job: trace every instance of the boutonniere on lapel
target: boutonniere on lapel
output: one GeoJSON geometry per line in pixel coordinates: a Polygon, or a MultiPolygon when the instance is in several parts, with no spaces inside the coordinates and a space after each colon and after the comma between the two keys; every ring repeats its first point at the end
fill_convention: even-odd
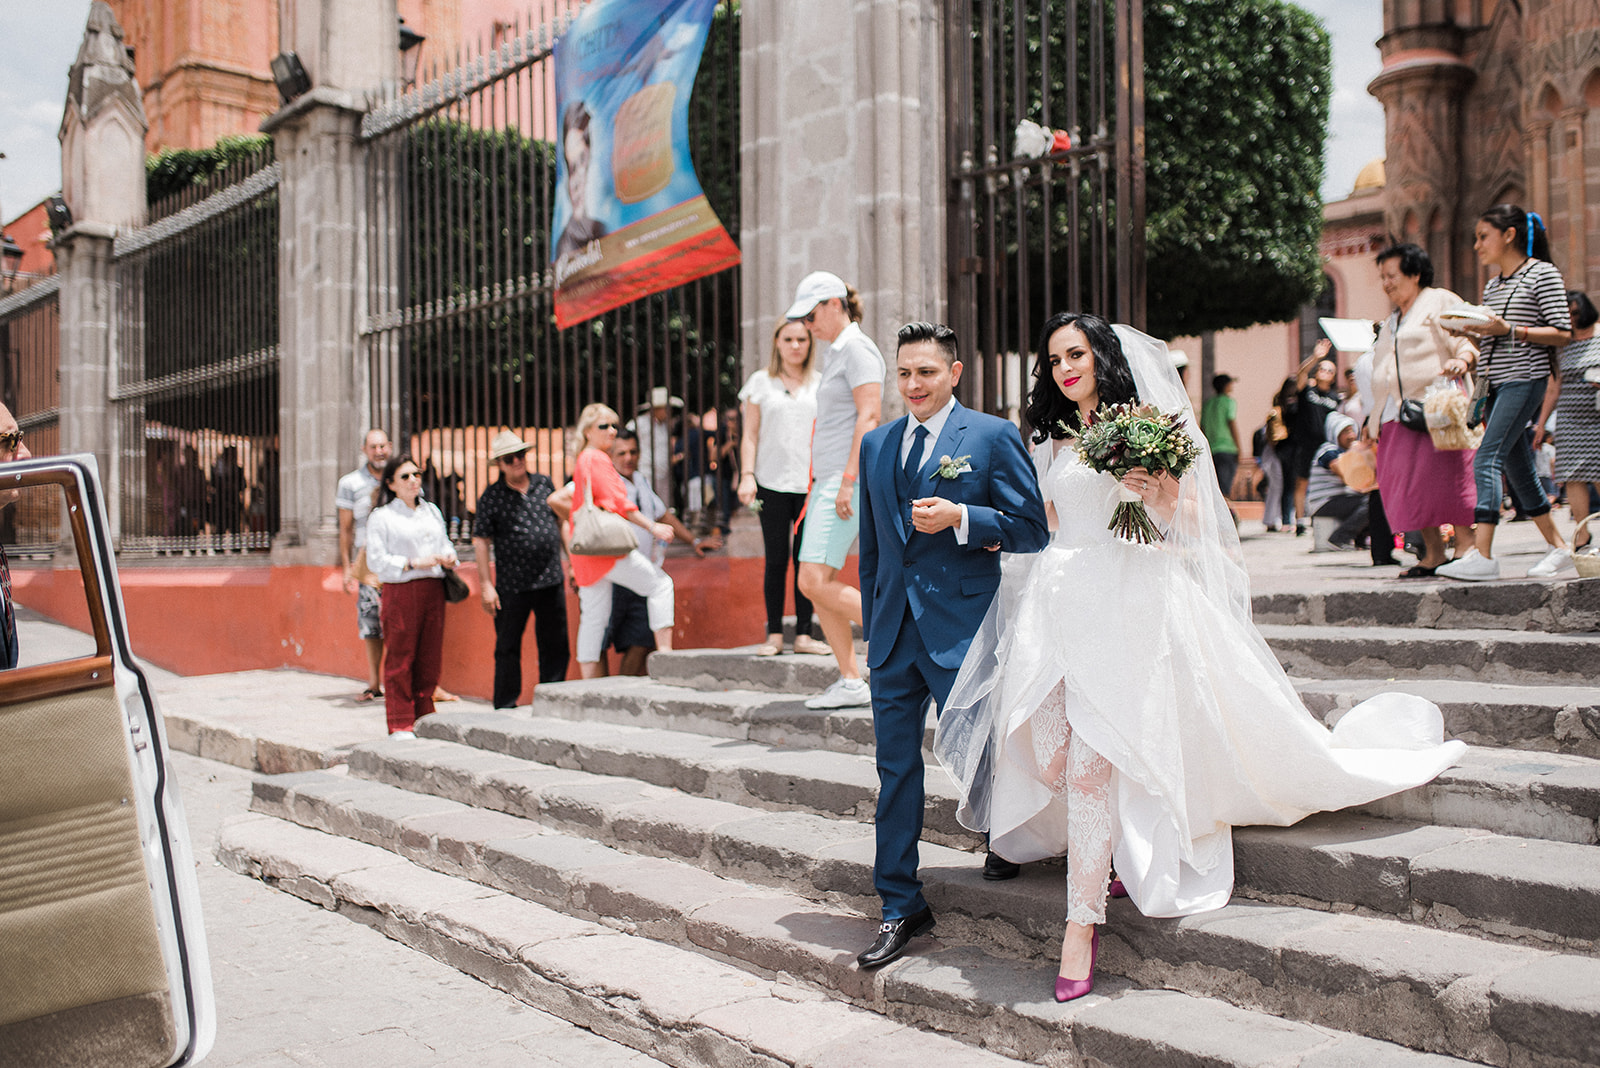
{"type": "Polygon", "coordinates": [[[952,480],[964,473],[972,473],[973,469],[969,462],[970,454],[953,458],[948,455],[940,456],[938,467],[929,476],[930,480],[936,478],[946,480],[952,480]]]}

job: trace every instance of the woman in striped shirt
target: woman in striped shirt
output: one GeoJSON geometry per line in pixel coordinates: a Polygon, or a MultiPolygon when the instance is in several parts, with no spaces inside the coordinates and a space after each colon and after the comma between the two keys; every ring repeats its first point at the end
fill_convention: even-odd
{"type": "Polygon", "coordinates": [[[1535,474],[1533,455],[1524,430],[1539,411],[1552,375],[1555,349],[1571,340],[1571,324],[1563,278],[1549,259],[1549,241],[1541,219],[1514,205],[1500,204],[1483,213],[1475,225],[1474,249],[1481,264],[1499,270],[1484,285],[1483,302],[1489,312],[1488,322],[1467,324],[1463,329],[1481,339],[1477,373],[1488,381],[1489,403],[1484,436],[1474,458],[1475,503],[1475,547],[1460,558],[1437,569],[1440,576],[1469,581],[1487,581],[1500,578],[1499,564],[1491,554],[1501,507],[1503,474],[1518,507],[1532,518],[1551,549],[1529,572],[1530,577],[1551,576],[1570,562],[1570,552],[1550,515],[1550,505],[1535,474]]]}

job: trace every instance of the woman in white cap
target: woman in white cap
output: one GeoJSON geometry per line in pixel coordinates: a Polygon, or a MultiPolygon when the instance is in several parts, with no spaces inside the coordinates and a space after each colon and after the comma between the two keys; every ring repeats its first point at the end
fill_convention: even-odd
{"type": "Polygon", "coordinates": [[[836,275],[818,270],[803,278],[785,318],[803,323],[815,339],[825,343],[817,395],[817,420],[812,442],[812,482],[805,509],[805,525],[799,557],[799,586],[810,600],[838,666],[840,678],[805,704],[812,709],[866,707],[872,699],[855,654],[851,623],[862,623],[861,592],[837,578],[859,530],[857,475],[862,436],[878,425],[886,363],[878,348],[859,326],[863,313],[859,294],[836,275]]]}

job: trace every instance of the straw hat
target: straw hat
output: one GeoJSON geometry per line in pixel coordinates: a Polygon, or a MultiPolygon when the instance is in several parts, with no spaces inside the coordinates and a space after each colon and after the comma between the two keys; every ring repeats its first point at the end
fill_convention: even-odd
{"type": "Polygon", "coordinates": [[[529,451],[531,447],[525,440],[508,430],[501,430],[491,442],[489,455],[490,461],[496,461],[506,456],[529,451]]]}
{"type": "Polygon", "coordinates": [[[648,402],[639,406],[640,412],[657,407],[670,407],[676,409],[684,408],[684,402],[681,398],[671,395],[667,387],[655,387],[651,390],[648,402]]]}

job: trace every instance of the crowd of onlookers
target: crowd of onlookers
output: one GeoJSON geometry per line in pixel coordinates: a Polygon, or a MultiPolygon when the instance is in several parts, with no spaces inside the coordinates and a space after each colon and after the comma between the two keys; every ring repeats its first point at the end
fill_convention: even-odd
{"type": "MultiPolygon", "coordinates": [[[[1379,277],[1393,312],[1374,328],[1373,344],[1345,371],[1342,391],[1330,340],[1323,340],[1281,388],[1252,440],[1266,531],[1313,532],[1314,551],[1367,548],[1375,566],[1401,564],[1395,554],[1402,546],[1417,557],[1398,577],[1483,581],[1501,577],[1492,546],[1503,512],[1536,524],[1549,549],[1527,574],[1547,578],[1575,570],[1574,554],[1589,545],[1590,486],[1600,480],[1600,354],[1594,335],[1597,313],[1586,293],[1568,289],[1552,263],[1542,219],[1512,205],[1498,205],[1476,221],[1474,249],[1491,274],[1477,305],[1435,284],[1429,253],[1415,244],[1395,244],[1376,255],[1379,277]],[[1570,544],[1555,524],[1551,507],[1563,500],[1570,506],[1575,530],[1570,544]]],[[[1231,489],[1240,443],[1229,375],[1218,375],[1200,419],[1225,490],[1231,489]]]]}
{"type": "MultiPolygon", "coordinates": [[[[503,430],[489,448],[499,475],[471,511],[482,604],[496,629],[494,704],[514,706],[522,690],[521,645],[529,619],[535,623],[540,682],[565,678],[572,654],[586,679],[614,670],[642,674],[649,651],[672,648],[674,586],[662,565],[665,546],[676,539],[698,554],[722,547],[734,508],[745,505],[760,518],[764,550],[765,637],[754,652],[771,657],[785,650],[785,608],[793,599],[795,652],[832,653],[840,678],[806,703],[815,709],[866,706],[871,698],[857,659],[853,628],[861,625],[861,592],[839,576],[858,531],[857,465],[863,436],[878,424],[886,361],[861,328],[860,295],[835,274],[808,274],[772,334],[767,362],[744,382],[737,407],[690,414],[668,389],[656,387],[632,421],[602,403],[585,406],[574,429],[572,481],[562,488],[528,467],[529,442],[503,430]],[[567,584],[579,597],[576,650],[568,648],[567,584]],[[704,534],[690,532],[678,515],[702,517],[704,534]]],[[[1547,578],[1574,569],[1573,553],[1588,545],[1589,486],[1600,480],[1600,345],[1594,339],[1597,311],[1584,293],[1565,290],[1538,216],[1501,204],[1478,219],[1474,242],[1480,261],[1494,271],[1477,306],[1435,285],[1428,252],[1413,244],[1393,245],[1376,256],[1380,280],[1394,308],[1343,378],[1327,340],[1284,383],[1252,441],[1267,531],[1312,532],[1316,550],[1367,548],[1375,565],[1400,565],[1401,548],[1417,556],[1398,577],[1498,578],[1493,539],[1506,503],[1538,526],[1550,549],[1528,574],[1547,578]],[[1577,525],[1570,545],[1552,519],[1552,505],[1564,494],[1577,525]]],[[[469,592],[454,577],[453,529],[424,490],[425,471],[405,456],[391,457],[381,430],[368,437],[366,463],[340,482],[341,556],[369,653],[368,699],[385,698],[391,730],[404,731],[433,705],[444,602],[469,592]]],[[[1225,495],[1232,488],[1243,444],[1230,376],[1218,374],[1199,418],[1225,495]]]]}

